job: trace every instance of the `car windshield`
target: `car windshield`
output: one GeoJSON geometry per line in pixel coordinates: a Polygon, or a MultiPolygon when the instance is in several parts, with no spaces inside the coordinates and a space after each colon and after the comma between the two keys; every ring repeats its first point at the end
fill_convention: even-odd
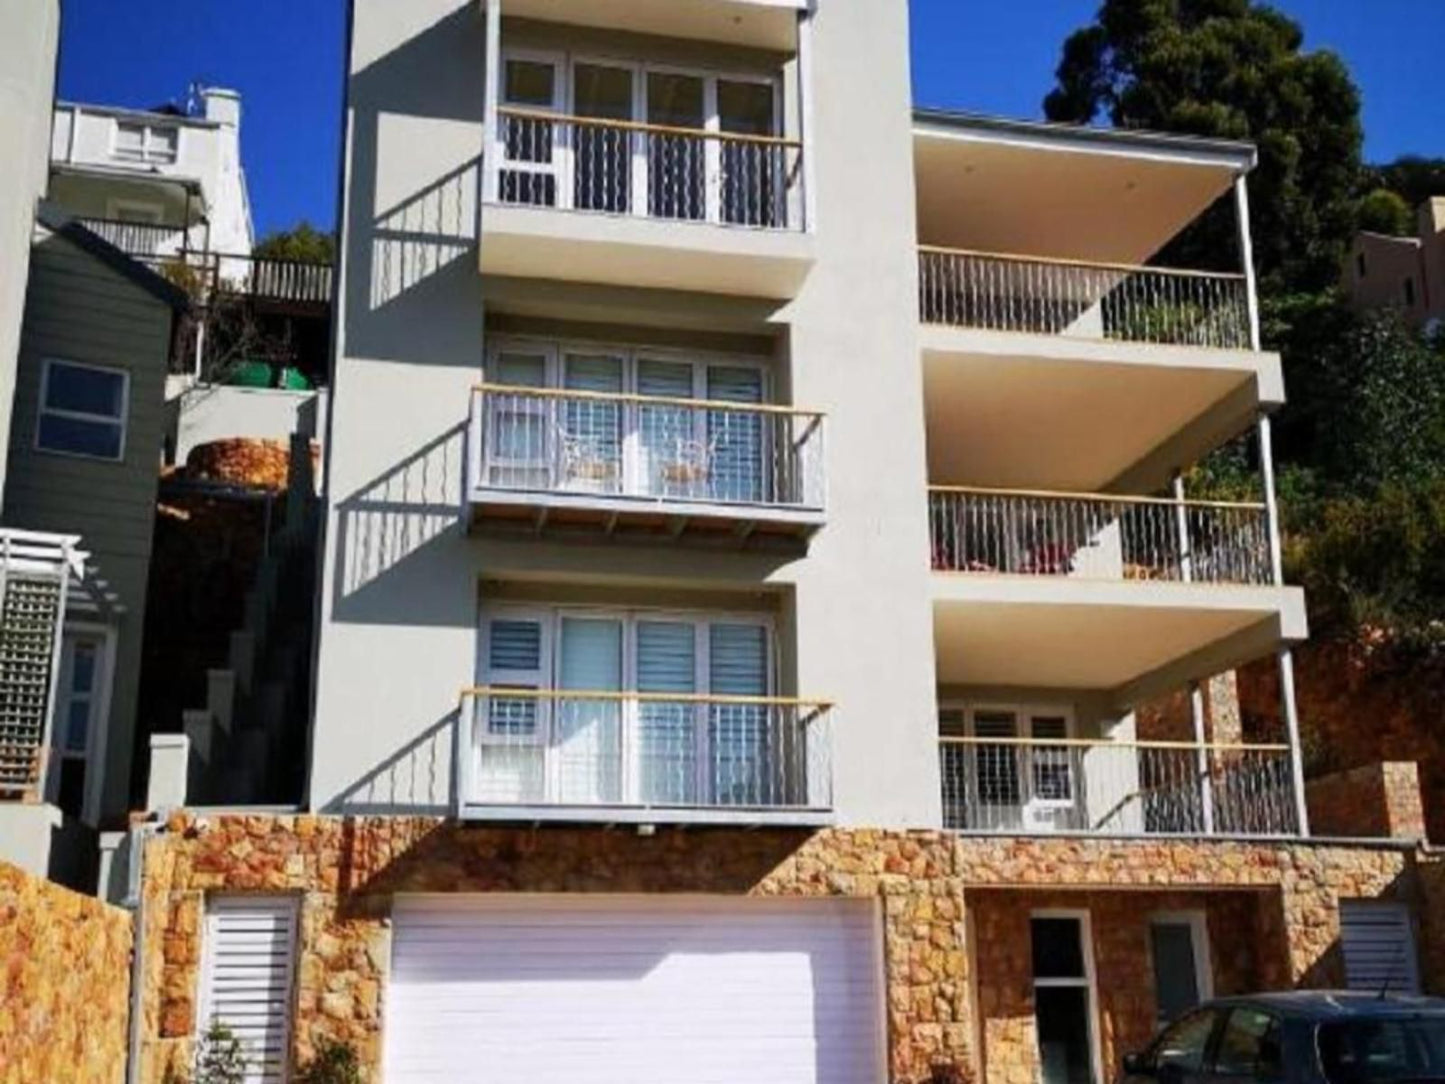
{"type": "Polygon", "coordinates": [[[1322,1024],[1318,1033],[1318,1047],[1324,1073],[1330,1084],[1364,1084],[1445,1081],[1445,1015],[1351,1020],[1322,1024]]]}

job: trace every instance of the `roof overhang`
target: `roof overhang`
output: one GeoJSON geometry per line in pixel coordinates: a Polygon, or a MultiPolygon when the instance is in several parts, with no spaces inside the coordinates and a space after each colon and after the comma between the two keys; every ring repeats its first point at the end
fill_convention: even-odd
{"type": "MultiPolygon", "coordinates": [[[[502,0],[502,14],[508,18],[518,18],[705,41],[713,44],[741,46],[790,53],[796,50],[798,13],[808,9],[809,0],[689,0],[688,4],[674,0],[502,0]]],[[[479,0],[480,6],[485,7],[487,0],[479,0]]]]}

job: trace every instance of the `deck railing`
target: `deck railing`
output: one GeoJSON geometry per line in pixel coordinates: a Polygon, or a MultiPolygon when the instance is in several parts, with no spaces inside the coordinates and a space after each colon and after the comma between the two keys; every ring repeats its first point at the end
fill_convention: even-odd
{"type": "Polygon", "coordinates": [[[1227,349],[1250,349],[1251,340],[1247,282],[1243,275],[1055,260],[926,247],[919,250],[921,319],[926,323],[988,330],[1227,349]]]}
{"type": "Polygon", "coordinates": [[[823,414],[781,406],[486,384],[474,388],[471,414],[472,488],[563,494],[583,494],[660,502],[684,502],[821,511],[824,501],[823,414]]]}
{"type": "Polygon", "coordinates": [[[1264,586],[1273,582],[1267,512],[1264,504],[999,490],[964,487],[937,487],[930,490],[931,559],[935,571],[1074,577],[1111,581],[1152,580],[1264,586]]]}
{"type": "Polygon", "coordinates": [[[250,257],[227,257],[221,257],[219,280],[222,290],[267,300],[322,305],[330,303],[333,293],[333,270],[331,265],[250,257]]]}
{"type": "Polygon", "coordinates": [[[959,737],[939,739],[945,827],[960,831],[1007,834],[1088,833],[1103,835],[1165,835],[1285,836],[1298,834],[1289,749],[1286,745],[1197,745],[1185,743],[959,737]]]}
{"type": "Polygon", "coordinates": [[[771,697],[697,695],[668,692],[557,691],[480,686],[463,692],[462,709],[464,762],[458,778],[464,805],[495,807],[557,807],[751,811],[829,811],[832,806],[831,704],[771,697]]]}
{"type": "Polygon", "coordinates": [[[504,107],[499,110],[495,198],[502,203],[782,230],[803,228],[801,192],[802,143],[777,136],[705,130],[504,107]]]}
{"type": "Polygon", "coordinates": [[[79,218],[78,222],[88,230],[127,254],[140,259],[180,254],[184,246],[186,231],[182,226],[166,225],[100,218],[79,218]]]}

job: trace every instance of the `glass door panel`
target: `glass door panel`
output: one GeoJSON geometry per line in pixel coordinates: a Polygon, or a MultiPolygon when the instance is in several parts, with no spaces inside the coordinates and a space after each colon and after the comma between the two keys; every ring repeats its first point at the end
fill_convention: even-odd
{"type": "MultiPolygon", "coordinates": [[[[551,447],[549,418],[553,409],[549,398],[520,392],[489,391],[486,400],[485,434],[486,465],[484,476],[490,486],[527,489],[548,487],[550,478],[551,447]]],[[[496,357],[487,375],[490,383],[520,389],[545,388],[547,383],[547,355],[540,353],[504,351],[496,357]]]]}
{"type": "MultiPolygon", "coordinates": [[[[627,213],[631,208],[632,132],[629,128],[604,125],[576,124],[573,142],[573,206],[579,209],[620,213],[627,213]]],[[[574,113],[577,117],[629,122],[634,119],[634,75],[631,69],[580,63],[574,66],[574,113]]]]}
{"type": "MultiPolygon", "coordinates": [[[[637,747],[637,772],[638,800],[646,804],[673,805],[696,805],[698,790],[698,707],[694,702],[645,700],[639,703],[637,747]]],[[[665,694],[693,694],[697,692],[697,627],[691,623],[639,621],[636,630],[637,688],[640,693],[665,694]]]]}
{"type": "MultiPolygon", "coordinates": [[[[623,404],[618,401],[582,397],[563,399],[558,437],[561,448],[562,485],[567,489],[607,493],[620,492],[622,480],[623,404]]],[[[564,360],[563,385],[568,390],[615,395],[624,391],[624,364],[621,358],[603,355],[568,354],[564,360]]]]}
{"type": "Polygon", "coordinates": [[[499,119],[499,148],[502,160],[498,178],[498,197],[502,202],[546,206],[558,206],[560,166],[563,158],[563,128],[555,121],[533,114],[561,112],[561,82],[559,65],[549,60],[509,58],[503,64],[502,102],[506,107],[527,112],[527,117],[505,113],[499,119]]]}
{"type": "MultiPolygon", "coordinates": [[[[724,703],[711,705],[708,735],[711,756],[713,797],[716,804],[746,806],[780,803],[779,777],[770,770],[769,716],[767,707],[750,704],[724,703]]],[[[717,623],[710,626],[709,667],[710,694],[720,697],[762,697],[768,693],[767,629],[758,625],[717,623]]]]}
{"type": "Polygon", "coordinates": [[[647,76],[647,123],[673,131],[648,133],[648,166],[649,212],[653,217],[698,220],[706,217],[707,141],[702,135],[707,119],[705,85],[703,77],[651,71],[647,76]],[[687,134],[683,128],[698,135],[687,134]]]}
{"type": "MultiPolygon", "coordinates": [[[[761,503],[765,498],[764,473],[764,429],[760,413],[729,410],[711,410],[708,414],[708,431],[705,449],[710,499],[729,502],[761,503]]],[[[707,373],[707,396],[709,400],[743,404],[760,404],[763,400],[763,374],[757,368],[709,366],[707,373]]]]}
{"type": "MultiPolygon", "coordinates": [[[[706,463],[696,454],[702,447],[698,411],[670,403],[651,404],[643,402],[637,405],[638,483],[642,495],[688,498],[705,489],[706,463]]],[[[637,391],[639,396],[677,400],[694,399],[694,367],[686,363],[642,359],[637,362],[637,391]]]]}
{"type": "MultiPolygon", "coordinates": [[[[621,801],[621,700],[582,696],[574,698],[561,697],[556,706],[552,753],[556,800],[559,804],[607,804],[621,801]]],[[[622,690],[622,621],[614,619],[563,617],[560,623],[558,690],[612,693],[622,690]]]]}
{"type": "MultiPolygon", "coordinates": [[[[720,153],[721,211],[723,220],[730,223],[771,228],[786,225],[786,149],[776,144],[746,140],[723,140],[720,153]]],[[[718,80],[717,101],[721,132],[768,138],[776,135],[776,109],[774,88],[770,83],[718,80]]]]}

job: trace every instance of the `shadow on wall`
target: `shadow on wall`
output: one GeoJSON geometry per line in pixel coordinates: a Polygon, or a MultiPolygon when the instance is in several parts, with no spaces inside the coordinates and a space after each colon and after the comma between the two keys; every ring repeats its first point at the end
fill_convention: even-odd
{"type": "Polygon", "coordinates": [[[352,138],[347,214],[350,225],[346,249],[346,355],[354,358],[480,369],[482,322],[477,259],[482,128],[484,24],[477,5],[464,5],[353,74],[349,86],[352,138]],[[457,160],[431,169],[454,146],[457,160]],[[387,191],[398,189],[412,193],[396,201],[387,191]],[[382,160],[388,164],[385,184],[377,173],[382,160]]]}
{"type": "Polygon", "coordinates": [[[459,712],[453,711],[432,724],[329,803],[322,812],[329,814],[399,816],[446,816],[451,812],[455,783],[454,758],[457,751],[459,712]]]}
{"type": "Polygon", "coordinates": [[[462,422],[432,439],[398,465],[337,502],[337,525],[333,577],[333,616],[336,621],[387,624],[449,624],[450,605],[437,606],[436,594],[443,589],[448,597],[455,595],[455,565],[448,574],[438,572],[428,575],[433,563],[419,560],[423,553],[449,536],[455,544],[462,544],[466,424],[462,422]]]}

